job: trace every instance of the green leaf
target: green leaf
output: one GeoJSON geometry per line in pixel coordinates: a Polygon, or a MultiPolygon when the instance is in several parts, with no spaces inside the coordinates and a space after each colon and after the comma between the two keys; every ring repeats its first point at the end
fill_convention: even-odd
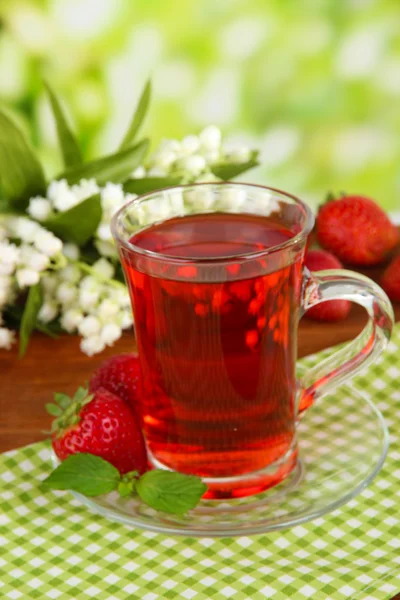
{"type": "Polygon", "coordinates": [[[61,393],[55,393],[54,395],[54,399],[57,404],[63,409],[67,408],[71,403],[71,398],[67,394],[61,393]]]}
{"type": "Polygon", "coordinates": [[[82,155],[77,141],[75,136],[69,127],[68,122],[61,105],[56,95],[47,82],[45,82],[45,86],[48,92],[54,117],[56,124],[57,132],[65,166],[68,167],[82,163],[82,155]]]}
{"type": "Polygon", "coordinates": [[[103,185],[110,181],[115,183],[125,181],[134,169],[141,164],[149,147],[149,139],[145,139],[132,146],[114,154],[73,167],[60,174],[56,179],[66,179],[70,185],[77,183],[84,178],[89,179],[94,177],[99,185],[103,185]]]}
{"type": "Polygon", "coordinates": [[[55,404],[51,403],[46,403],[45,407],[48,414],[49,414],[52,416],[57,417],[61,415],[63,411],[61,407],[55,404]]]}
{"type": "Polygon", "coordinates": [[[151,82],[152,81],[148,80],[143,90],[129,127],[127,132],[120,145],[120,149],[127,148],[134,140],[142,124],[147,112],[151,96],[151,82]]]}
{"type": "Polygon", "coordinates": [[[258,151],[253,151],[250,160],[246,162],[240,163],[222,163],[213,165],[211,168],[212,173],[219,178],[224,181],[228,181],[252,168],[253,168],[259,165],[258,159],[258,151]]]}
{"type": "Polygon", "coordinates": [[[102,211],[100,198],[100,194],[95,194],[65,212],[60,212],[46,220],[42,225],[64,240],[75,243],[80,246],[88,242],[97,229],[102,217],[102,211]]]}
{"type": "Polygon", "coordinates": [[[181,515],[185,513],[196,506],[207,489],[207,486],[197,477],[169,471],[159,470],[154,470],[146,473],[136,482],[136,490],[142,501],[154,509],[173,514],[181,515]]]}
{"type": "Polygon", "coordinates": [[[124,190],[129,193],[133,193],[139,195],[147,193],[153,191],[177,185],[182,182],[182,178],[175,176],[176,177],[171,176],[169,177],[150,177],[134,179],[134,178],[129,179],[124,182],[124,190]]]}
{"type": "Polygon", "coordinates": [[[81,493],[87,496],[96,496],[107,493],[117,488],[120,480],[120,476],[119,472],[115,467],[105,460],[97,456],[86,453],[79,453],[70,456],[57,467],[41,484],[42,489],[73,490],[81,493]]]}
{"type": "Polygon", "coordinates": [[[35,329],[37,316],[42,304],[42,290],[41,289],[40,282],[30,287],[24,309],[20,325],[19,357],[21,357],[25,354],[31,333],[35,329]]]}
{"type": "Polygon", "coordinates": [[[126,497],[133,494],[135,487],[135,482],[136,481],[133,480],[129,481],[120,481],[118,485],[118,491],[120,496],[122,497],[126,497]]]}
{"type": "Polygon", "coordinates": [[[8,205],[17,210],[24,210],[28,205],[30,197],[43,194],[46,189],[46,183],[42,167],[35,155],[25,136],[21,130],[11,118],[4,112],[0,110],[0,184],[4,198],[8,201],[8,205]]]}

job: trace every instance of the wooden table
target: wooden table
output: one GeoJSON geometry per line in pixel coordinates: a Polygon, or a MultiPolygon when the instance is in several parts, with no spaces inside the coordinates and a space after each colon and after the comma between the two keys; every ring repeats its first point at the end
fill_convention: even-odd
{"type": "MultiPolygon", "coordinates": [[[[38,441],[46,437],[42,430],[48,430],[51,419],[44,410],[45,403],[51,401],[54,390],[72,393],[89,379],[92,371],[107,357],[117,353],[132,351],[135,347],[134,334],[125,334],[114,347],[108,349],[100,355],[90,358],[80,353],[78,337],[65,335],[56,340],[36,333],[30,343],[27,354],[22,360],[18,360],[16,347],[12,352],[0,351],[0,452],[38,441]]],[[[298,355],[302,357],[322,349],[354,338],[366,323],[366,314],[360,306],[353,306],[348,319],[338,323],[319,323],[304,319],[300,323],[298,355]]],[[[396,321],[400,321],[400,303],[395,308],[396,321]]],[[[364,272],[376,280],[378,271],[364,272]]],[[[391,600],[400,600],[399,594],[391,600]]]]}

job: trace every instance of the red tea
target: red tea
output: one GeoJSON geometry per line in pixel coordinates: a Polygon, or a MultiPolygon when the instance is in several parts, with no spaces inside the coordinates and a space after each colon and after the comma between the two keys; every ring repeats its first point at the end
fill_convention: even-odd
{"type": "Polygon", "coordinates": [[[143,374],[142,420],[149,450],[155,462],[179,471],[209,478],[231,477],[260,470],[275,462],[290,449],[294,434],[296,385],[294,367],[296,361],[295,330],[298,320],[300,269],[298,252],[289,264],[278,264],[282,253],[262,253],[267,249],[286,242],[295,234],[270,218],[245,214],[213,213],[177,217],[149,227],[134,235],[129,241],[140,249],[152,251],[152,255],[124,252],[122,257],[133,303],[137,341],[143,374]]]}

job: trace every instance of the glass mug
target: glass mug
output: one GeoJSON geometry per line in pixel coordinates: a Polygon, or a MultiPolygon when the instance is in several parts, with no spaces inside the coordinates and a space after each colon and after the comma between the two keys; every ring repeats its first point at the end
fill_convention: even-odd
{"type": "Polygon", "coordinates": [[[143,383],[140,415],[151,464],[157,468],[164,468],[201,476],[208,486],[207,498],[231,498],[257,493],[283,481],[296,466],[298,459],[296,428],[300,416],[316,399],[375,359],[387,345],[393,324],[391,304],[383,291],[372,281],[360,274],[344,270],[310,273],[303,263],[307,237],[315,223],[310,209],[294,196],[272,188],[240,183],[209,183],[170,188],[147,194],[128,203],[114,216],[112,227],[131,297],[143,383]],[[301,381],[295,379],[298,321],[308,308],[332,299],[350,300],[364,306],[369,316],[368,324],[357,338],[309,371],[301,381]]]}

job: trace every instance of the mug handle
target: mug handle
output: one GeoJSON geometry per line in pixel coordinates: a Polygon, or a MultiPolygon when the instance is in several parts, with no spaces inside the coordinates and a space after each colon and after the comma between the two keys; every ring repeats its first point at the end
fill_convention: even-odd
{"type": "Polygon", "coordinates": [[[392,306],[385,292],[372,280],[358,273],[345,270],[336,270],[322,271],[312,274],[308,269],[304,267],[304,280],[302,293],[301,316],[310,308],[322,302],[333,300],[348,300],[359,304],[365,308],[369,317],[368,322],[360,334],[352,341],[312,368],[308,370],[301,383],[302,390],[299,401],[298,410],[299,416],[321,396],[356,373],[376,359],[387,346],[390,338],[394,322],[394,316],[392,306]]]}

